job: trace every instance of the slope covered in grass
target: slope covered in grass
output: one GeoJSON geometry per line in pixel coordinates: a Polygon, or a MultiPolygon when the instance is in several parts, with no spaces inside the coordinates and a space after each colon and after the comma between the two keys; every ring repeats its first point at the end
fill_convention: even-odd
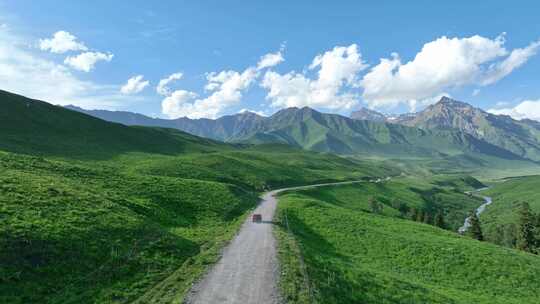
{"type": "Polygon", "coordinates": [[[122,157],[122,161],[137,162],[132,168],[138,172],[168,176],[211,180],[239,184],[245,187],[261,190],[286,186],[303,185],[318,182],[332,181],[348,179],[356,179],[367,176],[381,176],[396,175],[401,172],[393,167],[385,165],[379,162],[344,159],[335,155],[312,153],[286,147],[278,147],[266,146],[211,153],[194,153],[181,155],[173,157],[157,156],[146,158],[131,155],[122,157]]]}
{"type": "Polygon", "coordinates": [[[124,303],[135,299],[171,275],[177,276],[176,285],[170,291],[174,297],[181,296],[190,283],[204,268],[204,264],[214,259],[221,244],[232,236],[244,213],[257,202],[256,194],[228,184],[175,178],[117,173],[114,167],[74,165],[68,163],[1,153],[0,166],[3,173],[0,177],[0,249],[0,265],[1,272],[0,303],[76,303],[109,302],[124,303]]]}
{"type": "Polygon", "coordinates": [[[480,218],[484,234],[488,240],[502,245],[511,246],[515,235],[508,234],[514,234],[518,223],[519,215],[519,209],[521,202],[528,202],[532,211],[536,213],[540,212],[540,176],[526,176],[506,179],[492,184],[490,188],[480,194],[492,197],[493,203],[481,214],[480,218]]]}
{"type": "Polygon", "coordinates": [[[357,211],[371,212],[369,200],[374,199],[384,205],[382,213],[389,216],[399,216],[409,218],[410,214],[402,215],[398,209],[399,203],[404,203],[410,208],[415,208],[429,214],[432,219],[439,211],[444,212],[445,220],[449,229],[456,231],[463,223],[464,219],[470,211],[475,209],[485,201],[479,198],[468,196],[463,192],[484,186],[480,182],[470,177],[464,176],[442,175],[428,178],[421,178],[413,176],[401,177],[395,177],[389,180],[376,183],[363,183],[348,185],[310,189],[302,192],[304,196],[323,200],[338,206],[357,211]]]}
{"type": "Polygon", "coordinates": [[[372,162],[353,160],[276,145],[256,147],[220,143],[174,130],[126,126],[107,122],[79,113],[5,92],[0,92],[3,110],[0,114],[0,240],[0,303],[163,303],[180,302],[193,281],[218,257],[220,248],[232,237],[249,209],[256,205],[261,190],[282,185],[298,185],[328,181],[359,179],[367,176],[397,174],[398,172],[372,162]]]}
{"type": "Polygon", "coordinates": [[[282,289],[290,303],[488,303],[537,303],[540,296],[540,260],[537,256],[477,241],[428,225],[392,217],[376,215],[327,201],[324,196],[318,198],[300,191],[281,195],[278,210],[281,225],[278,234],[280,242],[280,260],[282,264],[282,289]],[[294,237],[287,233],[288,226],[294,237]]]}
{"type": "Polygon", "coordinates": [[[109,158],[122,153],[131,152],[139,152],[167,154],[208,151],[216,149],[225,149],[229,146],[210,140],[197,137],[177,130],[169,129],[134,127],[129,127],[119,124],[104,121],[75,111],[70,110],[41,101],[31,99],[4,91],[0,91],[0,103],[2,107],[0,114],[0,150],[33,155],[56,156],[73,158],[100,159],[109,158]]]}
{"type": "Polygon", "coordinates": [[[110,161],[80,161],[58,160],[0,152],[0,217],[2,221],[0,225],[0,300],[12,303],[82,303],[105,302],[127,303],[140,298],[143,303],[150,303],[159,299],[166,302],[181,299],[192,281],[200,275],[207,265],[216,260],[220,248],[234,233],[246,212],[256,204],[259,189],[284,183],[305,184],[332,180],[355,179],[377,172],[387,174],[383,170],[373,171],[352,162],[333,157],[296,151],[277,153],[241,150],[235,153],[225,152],[182,154],[171,156],[138,153],[122,155],[110,161]]]}

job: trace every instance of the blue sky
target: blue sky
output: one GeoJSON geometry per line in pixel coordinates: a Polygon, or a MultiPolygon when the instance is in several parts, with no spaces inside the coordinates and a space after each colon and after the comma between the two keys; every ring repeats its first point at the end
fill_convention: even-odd
{"type": "Polygon", "coordinates": [[[540,59],[537,53],[540,47],[539,5],[532,1],[514,1],[511,6],[505,1],[490,1],[489,5],[470,1],[437,2],[431,1],[345,1],[316,4],[312,1],[126,1],[120,4],[109,1],[0,1],[0,88],[58,104],[74,104],[87,108],[126,110],[162,117],[216,117],[246,109],[270,114],[286,106],[310,106],[323,111],[347,114],[352,110],[366,106],[388,113],[418,110],[445,94],[483,108],[521,118],[540,119],[540,59]],[[176,73],[177,77],[156,91],[159,81],[176,73]]]}

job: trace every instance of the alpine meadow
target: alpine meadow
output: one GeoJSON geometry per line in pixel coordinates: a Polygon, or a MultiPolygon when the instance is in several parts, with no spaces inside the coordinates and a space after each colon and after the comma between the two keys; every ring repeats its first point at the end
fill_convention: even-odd
{"type": "Polygon", "coordinates": [[[393,304],[432,303],[538,304],[540,299],[540,87],[538,83],[540,36],[536,2],[448,3],[393,2],[369,3],[346,1],[339,3],[236,1],[93,2],[0,0],[0,303],[106,304],[393,304]]]}

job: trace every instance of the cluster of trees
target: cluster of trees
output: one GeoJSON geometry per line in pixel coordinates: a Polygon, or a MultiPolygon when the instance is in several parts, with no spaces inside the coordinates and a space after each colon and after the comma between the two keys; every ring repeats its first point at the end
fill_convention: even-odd
{"type": "MultiPolygon", "coordinates": [[[[540,213],[536,214],[531,210],[529,204],[526,202],[522,202],[519,206],[517,222],[504,225],[498,225],[494,234],[496,239],[491,240],[497,244],[522,250],[531,253],[540,254],[540,213]]],[[[479,222],[477,227],[480,227],[479,222]]]]}
{"type": "Polygon", "coordinates": [[[477,212],[471,212],[469,219],[470,226],[467,231],[467,234],[474,239],[481,241],[485,240],[483,235],[480,221],[476,213],[477,212]]]}
{"type": "Polygon", "coordinates": [[[527,202],[522,202],[519,207],[517,224],[507,225],[508,229],[498,229],[502,234],[498,236],[497,242],[507,246],[516,248],[528,252],[536,254],[540,254],[540,213],[536,214],[532,212],[531,208],[527,202]]]}
{"type": "Polygon", "coordinates": [[[447,226],[444,217],[444,212],[441,210],[436,211],[438,212],[433,213],[427,210],[417,209],[412,207],[409,214],[411,220],[421,222],[428,224],[433,225],[440,228],[447,229],[447,226]]]}
{"type": "Polygon", "coordinates": [[[382,214],[383,213],[384,205],[376,200],[375,198],[371,197],[368,200],[369,207],[372,213],[378,214],[382,214]]]}
{"type": "Polygon", "coordinates": [[[519,213],[519,217],[515,234],[516,238],[515,243],[515,248],[531,253],[540,254],[540,213],[536,214],[532,212],[528,203],[523,201],[520,206],[519,213]]]}
{"type": "MultiPolygon", "coordinates": [[[[441,209],[435,213],[429,212],[428,210],[424,210],[415,208],[411,208],[404,202],[394,199],[391,203],[391,207],[399,211],[402,218],[408,218],[412,220],[436,226],[447,230],[447,226],[444,217],[444,213],[441,209]]],[[[377,214],[383,214],[384,205],[372,197],[370,197],[368,201],[371,212],[377,214]]]]}

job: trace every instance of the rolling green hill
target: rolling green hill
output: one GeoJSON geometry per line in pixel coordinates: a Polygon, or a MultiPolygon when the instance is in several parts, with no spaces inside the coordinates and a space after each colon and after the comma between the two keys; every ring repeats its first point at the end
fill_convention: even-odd
{"type": "Polygon", "coordinates": [[[397,170],[376,162],[345,159],[334,155],[309,152],[281,145],[252,146],[224,144],[170,129],[131,127],[103,121],[87,115],[20,96],[2,92],[0,98],[3,109],[0,115],[0,260],[0,303],[130,303],[137,300],[143,303],[181,302],[185,293],[206,268],[216,260],[222,247],[234,234],[249,210],[255,206],[261,190],[282,185],[297,185],[399,174],[397,170]]]}
{"type": "Polygon", "coordinates": [[[368,213],[357,207],[356,198],[347,187],[320,188],[317,193],[310,191],[287,192],[281,196],[278,210],[280,225],[277,234],[280,241],[279,256],[283,268],[281,286],[288,303],[461,303],[465,304],[474,303],[537,303],[540,296],[540,260],[537,256],[470,239],[432,226],[389,216],[368,213]],[[348,204],[342,204],[327,197],[337,196],[345,200],[349,195],[348,204]]]}
{"type": "Polygon", "coordinates": [[[470,211],[474,210],[484,202],[481,198],[468,196],[463,192],[483,187],[483,184],[473,178],[465,176],[442,175],[442,176],[419,177],[415,176],[396,177],[382,182],[374,183],[365,183],[335,187],[324,187],[302,191],[302,195],[315,199],[320,199],[335,205],[358,211],[371,212],[369,200],[374,199],[384,205],[382,215],[409,218],[410,214],[400,214],[399,205],[405,204],[410,209],[415,208],[429,214],[432,220],[438,212],[443,212],[448,229],[455,231],[460,227],[470,211]]]}
{"type": "Polygon", "coordinates": [[[471,136],[446,130],[434,132],[392,124],[356,121],[307,109],[284,110],[262,124],[256,123],[256,135],[238,131],[238,140],[245,143],[228,144],[198,137],[177,130],[123,125],[104,121],[84,114],[5,92],[0,92],[0,102],[6,111],[0,113],[0,260],[0,303],[157,303],[180,302],[191,285],[217,258],[222,247],[234,234],[250,209],[254,207],[261,191],[271,188],[344,180],[372,179],[378,176],[396,176],[387,182],[316,189],[284,195],[279,210],[281,222],[285,215],[298,243],[280,229],[280,256],[285,267],[283,286],[288,298],[305,298],[298,254],[303,254],[316,299],[323,303],[348,303],[359,301],[367,303],[418,302],[443,303],[533,303],[539,286],[531,278],[540,273],[537,257],[466,239],[433,227],[400,219],[397,202],[432,213],[444,210],[449,229],[456,228],[467,212],[481,203],[478,199],[464,195],[463,191],[482,186],[477,180],[463,175],[432,176],[433,171],[449,170],[456,162],[481,167],[503,160],[514,165],[515,158],[471,136]],[[371,153],[381,153],[383,157],[364,158],[357,153],[350,158],[304,150],[339,151],[344,154],[357,149],[371,153]],[[383,217],[370,214],[366,201],[370,196],[384,204],[383,217]],[[409,156],[412,162],[398,163],[386,159],[390,156],[409,156]],[[441,160],[448,161],[440,169],[425,160],[440,164],[441,160]],[[402,172],[415,172],[413,177],[402,172]]]}
{"type": "Polygon", "coordinates": [[[228,149],[226,145],[210,140],[199,138],[184,132],[172,129],[131,127],[105,121],[41,101],[31,99],[4,91],[0,91],[0,103],[2,107],[0,114],[0,150],[34,155],[70,157],[105,158],[128,152],[140,152],[166,154],[172,154],[184,152],[207,151],[218,149],[228,149]]]}
{"type": "Polygon", "coordinates": [[[503,180],[492,184],[491,188],[481,193],[492,197],[493,202],[480,217],[484,234],[486,239],[495,243],[506,246],[512,246],[515,239],[515,233],[517,229],[518,219],[518,213],[521,202],[528,202],[533,212],[540,213],[540,191],[538,191],[540,184],[540,176],[529,176],[525,177],[517,177],[503,180]]]}

